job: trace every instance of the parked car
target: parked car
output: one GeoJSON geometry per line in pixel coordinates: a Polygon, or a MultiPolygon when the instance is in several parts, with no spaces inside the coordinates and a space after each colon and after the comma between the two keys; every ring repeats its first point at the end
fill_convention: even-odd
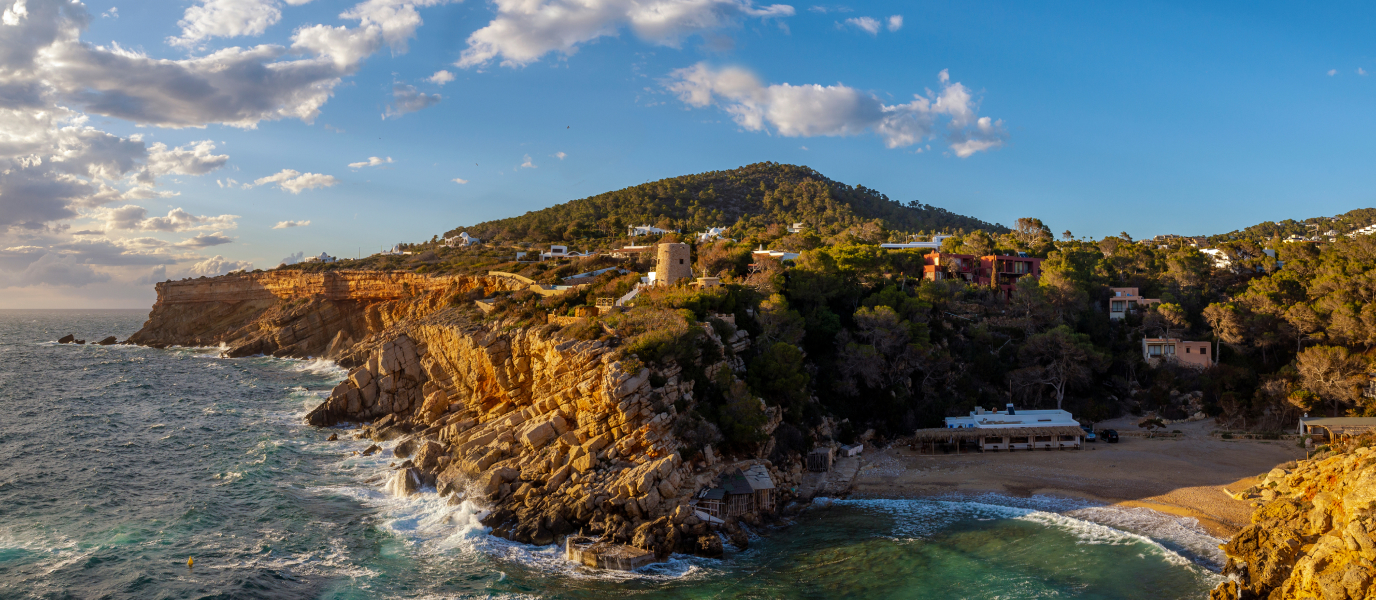
{"type": "Polygon", "coordinates": [[[1119,436],[1115,429],[1106,429],[1098,432],[1099,437],[1110,443],[1117,443],[1119,440],[1119,436]]]}
{"type": "Polygon", "coordinates": [[[1086,442],[1097,442],[1097,436],[1093,430],[1092,426],[1085,425],[1080,427],[1085,433],[1084,438],[1086,442]]]}

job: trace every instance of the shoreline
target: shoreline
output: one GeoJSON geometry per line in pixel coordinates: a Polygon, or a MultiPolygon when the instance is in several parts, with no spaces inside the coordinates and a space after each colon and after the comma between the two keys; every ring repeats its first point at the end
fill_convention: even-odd
{"type": "MultiPolygon", "coordinates": [[[[1177,517],[1194,518],[1209,535],[1226,541],[1249,524],[1253,508],[1249,502],[1235,499],[1223,492],[1244,490],[1278,465],[1305,457],[1303,449],[1284,441],[1224,440],[1210,437],[1202,424],[1176,439],[1123,438],[1118,444],[1092,443],[1082,450],[1002,452],[956,455],[922,455],[898,443],[865,453],[850,464],[839,462],[836,470],[849,468],[853,474],[845,490],[833,497],[896,499],[962,496],[975,497],[986,494],[1025,498],[1039,495],[1082,500],[1110,506],[1142,508],[1177,517]]],[[[826,478],[814,477],[816,496],[826,495],[826,478]]]]}

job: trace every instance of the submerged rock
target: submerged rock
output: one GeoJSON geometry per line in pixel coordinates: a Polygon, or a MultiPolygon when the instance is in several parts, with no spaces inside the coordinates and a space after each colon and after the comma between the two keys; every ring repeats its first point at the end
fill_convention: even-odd
{"type": "Polygon", "coordinates": [[[58,343],[63,344],[71,343],[75,342],[75,338],[73,334],[69,334],[62,337],[57,340],[58,343]]]}
{"type": "Polygon", "coordinates": [[[109,336],[95,343],[96,344],[105,346],[117,344],[117,338],[114,336],[109,336]]]}
{"type": "Polygon", "coordinates": [[[380,446],[376,444],[372,444],[365,449],[361,453],[362,456],[370,456],[381,450],[380,446]]]}

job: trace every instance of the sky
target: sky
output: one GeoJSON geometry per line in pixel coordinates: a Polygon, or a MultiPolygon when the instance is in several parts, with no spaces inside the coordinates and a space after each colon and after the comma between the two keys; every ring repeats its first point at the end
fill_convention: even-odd
{"type": "Polygon", "coordinates": [[[768,161],[807,165],[833,179],[1002,224],[1030,216],[1079,236],[1221,233],[1268,220],[1332,215],[1375,204],[1376,130],[1373,30],[1376,7],[1357,3],[967,2],[768,3],[745,0],[370,0],[0,1],[0,308],[148,308],[155,298],[152,282],[273,266],[323,252],[344,258],[647,181],[768,161]]]}

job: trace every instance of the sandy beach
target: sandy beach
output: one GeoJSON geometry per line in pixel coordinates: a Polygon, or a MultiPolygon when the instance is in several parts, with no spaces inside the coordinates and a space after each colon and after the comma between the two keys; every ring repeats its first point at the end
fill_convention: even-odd
{"type": "MultiPolygon", "coordinates": [[[[1212,428],[1207,422],[1171,426],[1184,432],[1183,437],[1151,439],[1124,435],[1119,443],[1089,443],[1084,450],[999,452],[964,454],[919,454],[900,443],[863,455],[858,462],[838,463],[838,474],[844,477],[847,466],[854,475],[849,484],[850,496],[894,498],[940,495],[996,493],[1013,496],[1040,494],[1084,498],[1118,505],[1144,507],[1173,515],[1195,517],[1210,534],[1225,539],[1249,523],[1252,507],[1223,493],[1223,487],[1236,492],[1255,483],[1255,477],[1291,460],[1304,459],[1304,450],[1291,441],[1227,440],[1209,434],[1212,428]]],[[[1124,433],[1134,430],[1136,421],[1104,424],[1124,433]]]]}

